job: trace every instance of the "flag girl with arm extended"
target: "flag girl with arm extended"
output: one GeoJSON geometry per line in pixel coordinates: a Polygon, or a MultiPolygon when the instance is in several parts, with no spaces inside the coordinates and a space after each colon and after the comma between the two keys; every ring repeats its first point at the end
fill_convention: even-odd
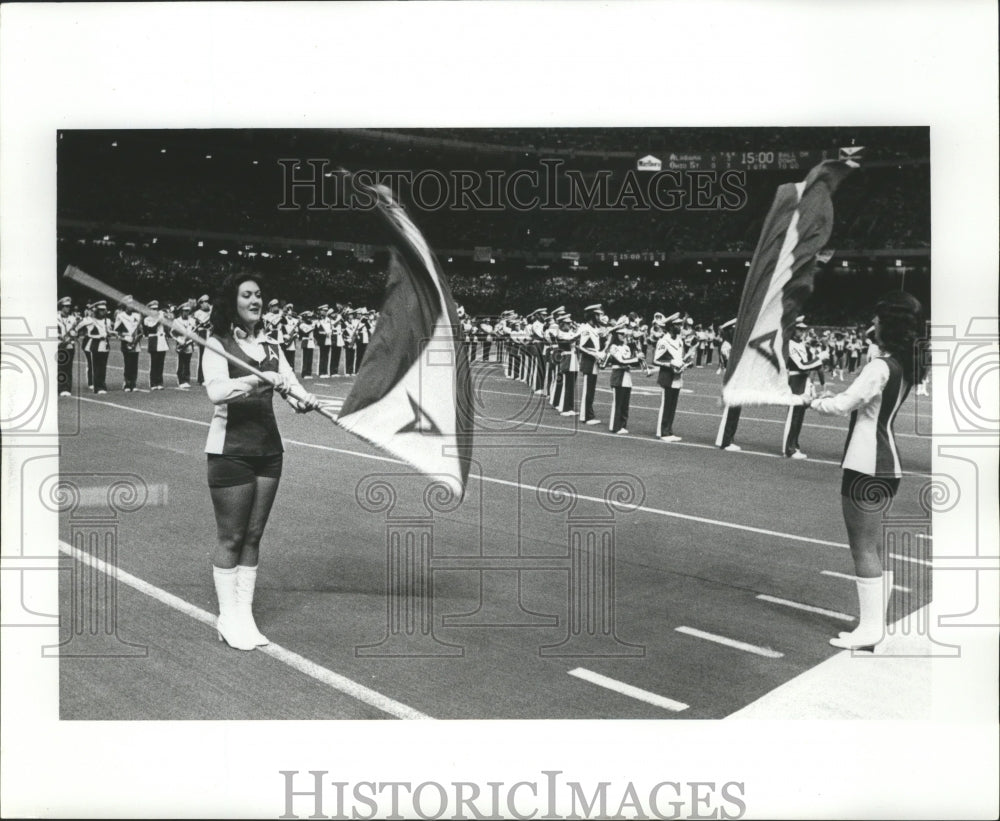
{"type": "Polygon", "coordinates": [[[206,445],[208,481],[217,527],[217,543],[213,558],[213,575],[220,613],[217,623],[218,636],[236,649],[249,650],[268,643],[255,624],[251,609],[257,575],[260,543],[280,481],[283,459],[283,447],[272,407],[272,395],[275,390],[300,413],[320,408],[318,400],[303,391],[279,345],[264,336],[261,325],[262,307],[260,276],[235,274],[223,281],[213,309],[214,333],[204,351],[204,370],[208,397],[215,407],[206,445]],[[223,356],[219,350],[244,361],[264,376],[251,375],[223,356]]]}
{"type": "Polygon", "coordinates": [[[915,349],[921,330],[921,304],[906,292],[891,292],[876,304],[875,336],[883,355],[869,362],[850,386],[842,393],[804,400],[804,404],[821,413],[851,416],[842,465],[841,499],[843,516],[857,579],[860,617],[857,629],[829,640],[835,646],[851,649],[876,645],[883,638],[888,604],[892,589],[892,571],[882,571],[886,564],[882,534],[882,516],[898,489],[902,473],[892,429],[893,422],[912,385],[919,382],[921,369],[915,349]]]}

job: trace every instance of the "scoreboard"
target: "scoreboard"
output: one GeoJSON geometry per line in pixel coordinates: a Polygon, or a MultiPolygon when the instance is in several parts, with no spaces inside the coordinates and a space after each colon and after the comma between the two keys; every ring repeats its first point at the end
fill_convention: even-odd
{"type": "Polygon", "coordinates": [[[809,169],[825,159],[830,158],[825,151],[817,150],[782,151],[778,150],[764,150],[762,151],[721,152],[717,154],[718,168],[725,170],[731,168],[753,170],[788,170],[809,169]]]}
{"type": "Polygon", "coordinates": [[[769,150],[756,151],[690,152],[667,152],[655,153],[643,159],[661,161],[663,170],[690,171],[715,170],[808,170],[823,160],[837,158],[837,150],[825,151],[820,149],[802,150],[769,150]]]}

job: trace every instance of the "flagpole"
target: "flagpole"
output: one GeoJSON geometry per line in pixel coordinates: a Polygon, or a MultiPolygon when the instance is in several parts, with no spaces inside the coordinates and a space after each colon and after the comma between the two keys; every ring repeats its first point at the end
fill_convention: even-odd
{"type": "MultiPolygon", "coordinates": [[[[208,348],[244,370],[249,374],[255,376],[264,381],[273,384],[273,378],[234,355],[225,350],[221,345],[208,345],[209,338],[203,338],[174,320],[168,321],[160,312],[150,308],[146,305],[128,297],[122,292],[70,264],[64,272],[64,277],[96,292],[115,302],[127,304],[145,316],[152,319],[172,331],[199,345],[203,349],[208,348]]],[[[336,423],[337,415],[324,407],[320,406],[315,409],[322,415],[336,423]]],[[[289,394],[300,403],[306,398],[293,389],[289,394]]]]}

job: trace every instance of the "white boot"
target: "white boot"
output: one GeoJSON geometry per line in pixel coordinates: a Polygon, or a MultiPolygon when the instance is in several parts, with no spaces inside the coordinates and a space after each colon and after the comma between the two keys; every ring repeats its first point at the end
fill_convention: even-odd
{"type": "Polygon", "coordinates": [[[859,625],[854,631],[841,634],[829,640],[831,645],[848,649],[854,649],[873,646],[883,639],[885,631],[886,598],[883,586],[883,576],[871,578],[856,578],[859,603],[859,625]]]}
{"type": "MultiPolygon", "coordinates": [[[[894,572],[890,570],[885,570],[882,577],[884,582],[883,588],[885,599],[886,625],[889,621],[889,609],[894,583],[894,572]]],[[[851,631],[844,631],[839,634],[839,638],[843,639],[847,636],[851,636],[851,631]]]]}
{"type": "Polygon", "coordinates": [[[237,612],[242,624],[256,646],[263,646],[269,644],[269,640],[259,631],[252,614],[252,604],[255,590],[258,566],[253,567],[238,565],[236,569],[236,598],[237,612]]]}
{"type": "Polygon", "coordinates": [[[239,615],[237,601],[237,569],[213,567],[213,575],[220,613],[216,623],[219,639],[235,649],[246,650],[255,650],[256,644],[239,615]]]}

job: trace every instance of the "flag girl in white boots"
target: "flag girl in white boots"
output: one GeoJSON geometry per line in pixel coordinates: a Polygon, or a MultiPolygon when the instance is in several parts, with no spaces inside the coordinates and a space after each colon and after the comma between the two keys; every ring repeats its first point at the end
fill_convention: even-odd
{"type": "Polygon", "coordinates": [[[269,643],[257,627],[252,612],[261,540],[279,484],[283,458],[283,447],[272,407],[272,396],[275,390],[300,413],[319,408],[318,400],[303,391],[278,344],[265,338],[261,324],[263,307],[260,276],[235,274],[224,280],[212,310],[214,343],[265,374],[268,380],[250,374],[209,347],[203,349],[204,373],[207,395],[215,407],[206,445],[208,481],[217,524],[218,542],[213,558],[213,575],[219,605],[218,638],[237,650],[251,650],[269,643]],[[299,400],[289,394],[294,389],[305,399],[299,400]]]}
{"type": "Polygon", "coordinates": [[[843,459],[842,510],[855,569],[859,604],[859,624],[854,631],[844,632],[829,641],[835,646],[850,649],[873,647],[884,638],[888,605],[893,586],[892,572],[883,570],[886,564],[883,541],[882,517],[898,489],[902,473],[893,434],[893,421],[912,386],[922,380],[920,357],[914,345],[923,333],[922,307],[917,300],[905,292],[890,292],[878,302],[875,309],[874,334],[881,353],[867,363],[853,383],[842,393],[803,401],[813,409],[825,414],[852,415],[843,459]]]}

